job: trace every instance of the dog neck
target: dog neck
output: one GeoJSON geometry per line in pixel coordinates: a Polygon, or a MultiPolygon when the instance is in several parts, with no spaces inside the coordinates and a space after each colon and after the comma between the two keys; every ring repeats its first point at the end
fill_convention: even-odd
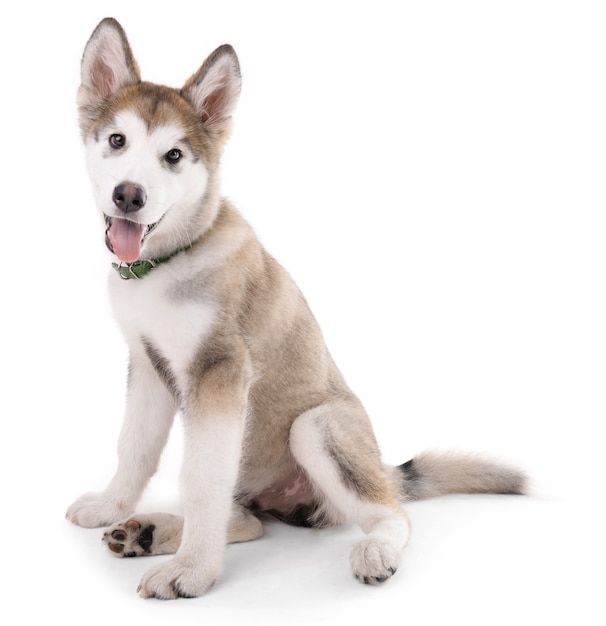
{"type": "Polygon", "coordinates": [[[134,279],[143,279],[151,270],[168,261],[178,254],[190,248],[192,246],[187,246],[187,247],[179,249],[167,256],[153,259],[146,259],[140,260],[130,263],[121,262],[119,263],[112,263],[112,267],[116,270],[121,278],[125,280],[134,279]]]}

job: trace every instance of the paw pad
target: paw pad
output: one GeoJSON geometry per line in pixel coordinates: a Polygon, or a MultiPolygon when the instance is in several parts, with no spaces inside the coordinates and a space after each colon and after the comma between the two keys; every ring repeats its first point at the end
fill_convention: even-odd
{"type": "Polygon", "coordinates": [[[153,544],[153,533],[156,528],[152,523],[144,527],[138,520],[130,519],[125,522],[116,524],[110,528],[104,533],[103,540],[107,545],[110,551],[119,556],[126,557],[132,557],[151,554],[151,548],[153,544]]]}

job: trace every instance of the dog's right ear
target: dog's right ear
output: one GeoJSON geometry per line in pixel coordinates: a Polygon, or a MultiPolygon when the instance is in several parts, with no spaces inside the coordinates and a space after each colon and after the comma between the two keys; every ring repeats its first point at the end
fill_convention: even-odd
{"type": "Polygon", "coordinates": [[[123,86],[140,82],[140,73],[124,31],[120,24],[114,18],[105,18],[98,25],[92,34],[85,48],[82,60],[81,71],[81,84],[78,96],[78,103],[84,107],[94,105],[109,98],[123,86]]]}

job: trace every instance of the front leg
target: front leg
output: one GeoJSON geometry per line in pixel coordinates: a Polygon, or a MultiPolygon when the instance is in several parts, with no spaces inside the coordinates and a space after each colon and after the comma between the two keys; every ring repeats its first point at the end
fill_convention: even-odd
{"type": "Polygon", "coordinates": [[[153,368],[150,360],[142,348],[131,352],[127,400],[124,421],[118,443],[118,465],[116,473],[103,492],[85,494],[73,503],[67,511],[67,517],[74,523],[88,528],[106,526],[126,517],[132,513],[149,479],[156,471],[161,453],[166,443],[176,410],[175,398],[153,368]]]}
{"type": "Polygon", "coordinates": [[[247,398],[251,377],[248,355],[244,347],[237,345],[233,340],[228,344],[205,349],[212,352],[212,357],[206,360],[203,353],[191,368],[191,388],[183,414],[185,446],[181,480],[184,520],[181,544],[172,561],[153,567],[143,578],[138,590],[143,597],[166,599],[201,596],[214,584],[222,571],[234,490],[237,481],[247,408],[247,398]]]}

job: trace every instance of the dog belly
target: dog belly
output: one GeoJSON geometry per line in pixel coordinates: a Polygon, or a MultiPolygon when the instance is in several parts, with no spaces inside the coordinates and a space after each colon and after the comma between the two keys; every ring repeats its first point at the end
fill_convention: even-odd
{"type": "Polygon", "coordinates": [[[307,474],[299,467],[292,466],[288,471],[267,487],[258,495],[253,500],[253,509],[261,511],[268,511],[272,510],[286,514],[295,509],[302,507],[307,507],[313,504],[314,500],[313,488],[307,474]]]}

